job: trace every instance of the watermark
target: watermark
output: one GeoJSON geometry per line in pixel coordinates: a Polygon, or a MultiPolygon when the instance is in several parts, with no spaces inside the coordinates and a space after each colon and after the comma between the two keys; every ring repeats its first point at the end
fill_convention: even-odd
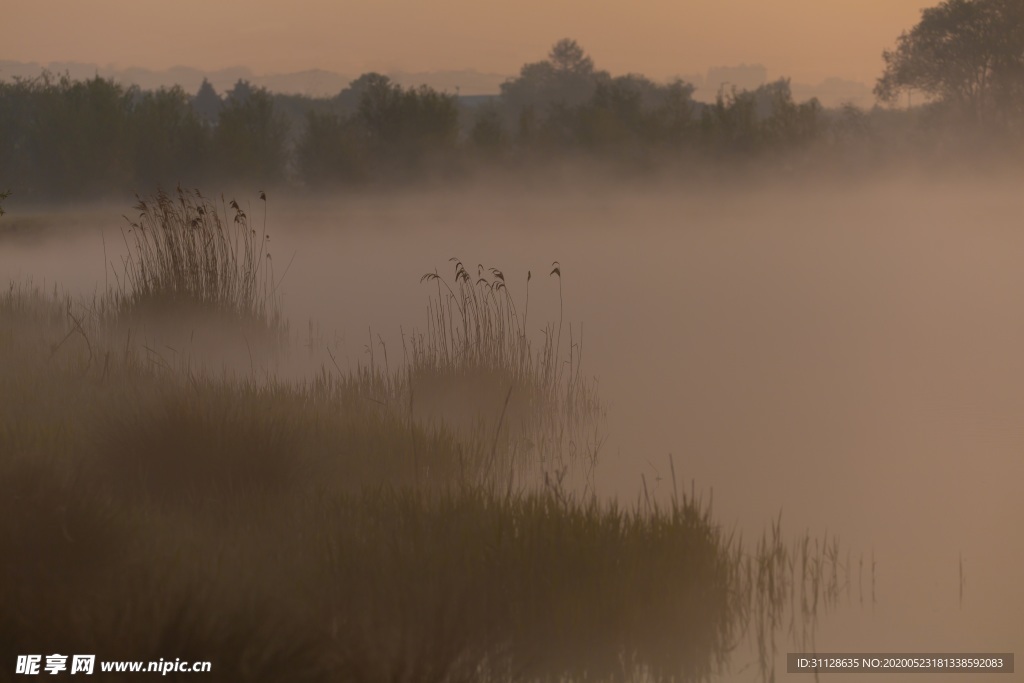
{"type": "Polygon", "coordinates": [[[787,653],[787,673],[977,673],[1014,673],[1014,653],[787,653]]]}
{"type": "Polygon", "coordinates": [[[213,669],[210,661],[183,661],[179,658],[172,660],[161,659],[156,661],[98,660],[94,654],[75,654],[67,655],[56,653],[47,655],[36,654],[18,655],[15,664],[15,674],[24,676],[65,674],[72,675],[92,675],[97,672],[106,673],[156,673],[164,676],[170,673],[208,673],[213,669]]]}

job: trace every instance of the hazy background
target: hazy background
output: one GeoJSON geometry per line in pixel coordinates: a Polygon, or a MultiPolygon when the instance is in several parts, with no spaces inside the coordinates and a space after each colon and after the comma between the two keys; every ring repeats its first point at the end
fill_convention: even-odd
{"type": "MultiPolygon", "coordinates": [[[[213,3],[184,0],[171,9],[155,3],[104,0],[82,3],[71,0],[8,0],[0,27],[0,59],[35,63],[72,62],[165,70],[180,65],[209,71],[241,66],[258,75],[319,69],[354,77],[369,70],[385,73],[471,70],[490,75],[483,84],[516,74],[522,64],[539,59],[557,39],[571,35],[600,60],[601,66],[615,73],[641,73],[657,79],[705,74],[710,67],[764,64],[771,79],[790,76],[795,82],[816,84],[832,76],[871,85],[881,69],[881,50],[917,21],[921,9],[934,4],[925,0],[776,0],[690,0],[684,3],[651,0],[623,3],[576,0],[499,2],[387,0],[354,0],[342,3],[304,0],[283,4],[274,0],[225,1],[213,3]]],[[[461,76],[463,87],[487,89],[468,73],[461,76]]],[[[453,90],[459,79],[442,83],[453,90]]]]}

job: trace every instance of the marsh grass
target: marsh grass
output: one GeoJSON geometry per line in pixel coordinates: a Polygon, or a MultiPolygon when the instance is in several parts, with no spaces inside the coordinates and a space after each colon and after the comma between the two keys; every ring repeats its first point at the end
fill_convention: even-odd
{"type": "Polygon", "coordinates": [[[61,295],[56,287],[50,294],[46,294],[31,282],[23,283],[10,282],[6,291],[0,292],[0,324],[6,336],[12,337],[16,331],[20,335],[36,331],[51,332],[63,323],[63,315],[65,308],[70,301],[69,297],[61,295]]]}
{"type": "Polygon", "coordinates": [[[179,187],[174,195],[160,191],[152,198],[140,198],[134,208],[138,213],[134,220],[125,217],[128,224],[122,231],[126,252],[122,260],[122,269],[114,271],[115,283],[108,297],[107,316],[128,325],[141,322],[193,320],[226,323],[269,337],[281,336],[285,328],[280,309],[266,225],[266,198],[261,192],[264,213],[263,226],[258,230],[252,225],[249,215],[235,200],[218,202],[205,197],[197,190],[190,192],[179,187]]]}
{"type": "Polygon", "coordinates": [[[469,283],[463,298],[434,302],[439,327],[417,342],[410,371],[375,362],[352,373],[323,372],[300,383],[219,375],[153,359],[145,348],[103,335],[106,321],[65,299],[13,286],[0,299],[0,368],[10,390],[0,392],[0,474],[7,489],[0,503],[0,654],[9,659],[27,652],[96,652],[113,659],[212,659],[218,681],[552,681],[703,680],[724,669],[745,638],[755,639],[762,677],[769,678],[789,612],[791,637],[807,638],[836,594],[838,545],[805,537],[796,547],[786,542],[778,519],[759,542],[749,547],[715,523],[710,504],[675,489],[667,506],[645,498],[628,507],[573,489],[557,471],[533,487],[513,487],[504,465],[517,454],[512,428],[585,420],[593,405],[573,350],[569,362],[557,360],[559,329],[549,325],[544,345],[535,351],[526,337],[527,309],[517,310],[494,274],[485,282],[469,283]],[[482,439],[438,421],[412,419],[416,400],[430,385],[484,370],[497,374],[500,399],[507,404],[482,439]]]}
{"type": "Polygon", "coordinates": [[[412,336],[406,349],[411,409],[417,419],[442,421],[462,430],[494,435],[493,466],[502,471],[517,467],[550,475],[575,467],[591,472],[601,443],[600,424],[605,413],[595,386],[582,372],[582,341],[569,330],[563,347],[562,277],[560,264],[553,262],[549,277],[557,278],[559,295],[559,321],[541,327],[542,341],[537,346],[529,333],[530,271],[525,278],[525,299],[518,304],[501,269],[477,265],[475,277],[458,258],[451,258],[455,271],[451,282],[436,271],[423,275],[420,281],[436,285],[436,295],[429,300],[427,332],[412,336]]]}
{"type": "Polygon", "coordinates": [[[852,573],[848,553],[845,563],[841,557],[839,541],[833,536],[812,537],[809,532],[788,541],[782,533],[781,512],[748,553],[744,551],[742,542],[736,543],[731,569],[735,572],[733,584],[738,599],[736,611],[755,652],[758,670],[764,680],[774,680],[776,658],[784,644],[806,652],[815,651],[815,636],[819,619],[840,606],[844,593],[849,600],[852,573]]]}
{"type": "Polygon", "coordinates": [[[433,495],[394,490],[372,491],[353,497],[331,497],[318,504],[323,566],[329,590],[321,607],[338,643],[337,665],[355,680],[632,680],[644,669],[656,680],[700,680],[716,668],[728,650],[735,623],[730,612],[730,554],[704,511],[690,501],[651,513],[591,500],[562,499],[545,492],[509,498],[496,491],[463,488],[433,495]]]}
{"type": "Polygon", "coordinates": [[[357,387],[325,377],[308,385],[262,384],[240,379],[212,381],[202,376],[186,381],[169,376],[142,394],[117,395],[92,421],[88,430],[97,485],[128,499],[173,508],[217,507],[225,500],[252,499],[266,504],[307,494],[315,482],[326,479],[339,491],[356,491],[372,485],[417,486],[428,489],[452,485],[469,477],[468,463],[478,460],[456,436],[446,430],[413,425],[363,398],[357,387]]]}

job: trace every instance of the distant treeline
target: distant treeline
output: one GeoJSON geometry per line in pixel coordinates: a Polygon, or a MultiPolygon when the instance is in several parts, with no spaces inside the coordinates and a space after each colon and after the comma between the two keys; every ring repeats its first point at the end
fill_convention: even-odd
{"type": "Polygon", "coordinates": [[[543,61],[524,65],[519,76],[504,83],[498,96],[470,105],[456,96],[426,87],[404,88],[376,72],[362,75],[333,98],[274,94],[241,81],[221,97],[206,81],[194,96],[177,87],[147,92],[100,78],[82,81],[46,74],[34,79],[0,83],[0,188],[27,199],[86,198],[176,185],[265,187],[286,183],[324,189],[468,174],[484,165],[516,169],[567,158],[597,161],[627,169],[698,168],[763,159],[787,169],[820,162],[852,168],[913,152],[949,151],[951,141],[963,141],[962,128],[953,134],[941,102],[909,109],[825,109],[814,99],[795,103],[786,79],[749,91],[723,90],[713,104],[693,101],[693,87],[680,80],[660,84],[640,75],[613,76],[599,69],[575,41],[561,40],[543,61]]]}

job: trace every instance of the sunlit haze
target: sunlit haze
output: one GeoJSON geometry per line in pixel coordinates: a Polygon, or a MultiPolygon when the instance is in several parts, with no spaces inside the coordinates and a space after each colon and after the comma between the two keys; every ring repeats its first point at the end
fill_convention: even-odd
{"type": "Polygon", "coordinates": [[[183,0],[172,5],[124,0],[97,0],[86,3],[69,0],[7,0],[0,25],[0,59],[44,63],[66,61],[163,69],[178,65],[209,69],[244,65],[259,74],[318,68],[354,75],[367,70],[421,71],[467,69],[513,75],[523,63],[543,58],[551,44],[562,37],[573,37],[594,57],[598,66],[614,73],[637,72],[656,78],[705,73],[709,67],[762,63],[772,78],[789,77],[801,82],[817,82],[830,76],[871,83],[881,71],[881,52],[917,20],[925,0],[776,0],[693,0],[684,3],[655,0],[598,3],[581,0],[529,0],[482,3],[468,0],[439,0],[429,3],[406,0],[356,0],[342,3],[308,0],[284,3],[268,0],[206,2],[183,0]]]}

